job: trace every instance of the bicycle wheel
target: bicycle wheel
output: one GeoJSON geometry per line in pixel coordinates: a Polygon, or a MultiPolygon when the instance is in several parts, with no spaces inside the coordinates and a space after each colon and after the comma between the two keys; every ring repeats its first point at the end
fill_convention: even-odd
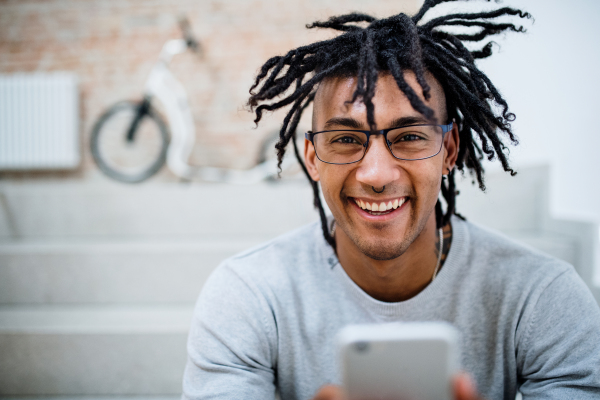
{"type": "Polygon", "coordinates": [[[148,105],[146,111],[138,121],[132,138],[128,141],[128,134],[140,108],[141,102],[124,101],[114,105],[101,116],[93,127],[91,138],[91,149],[93,157],[100,170],[108,176],[119,181],[130,183],[135,183],[143,181],[155,174],[165,163],[169,139],[168,131],[164,122],[156,112],[148,105]]]}

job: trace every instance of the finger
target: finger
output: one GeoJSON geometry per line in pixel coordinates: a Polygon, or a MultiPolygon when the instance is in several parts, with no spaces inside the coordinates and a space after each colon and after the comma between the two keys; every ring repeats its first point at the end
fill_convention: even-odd
{"type": "Polygon", "coordinates": [[[315,396],[313,400],[344,400],[343,392],[339,386],[330,385],[326,385],[321,388],[315,396]]]}
{"type": "Polygon", "coordinates": [[[456,375],[454,379],[454,391],[456,400],[477,400],[481,399],[477,392],[476,387],[474,383],[472,378],[467,373],[461,373],[456,375]]]}

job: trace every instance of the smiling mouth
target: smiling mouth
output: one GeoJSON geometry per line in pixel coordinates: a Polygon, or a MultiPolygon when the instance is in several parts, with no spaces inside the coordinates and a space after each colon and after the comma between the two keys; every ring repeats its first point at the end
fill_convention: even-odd
{"type": "Polygon", "coordinates": [[[402,197],[393,200],[389,200],[386,202],[369,202],[354,198],[353,197],[353,201],[363,210],[370,214],[375,216],[388,214],[392,212],[403,205],[408,199],[408,197],[402,197]]]}

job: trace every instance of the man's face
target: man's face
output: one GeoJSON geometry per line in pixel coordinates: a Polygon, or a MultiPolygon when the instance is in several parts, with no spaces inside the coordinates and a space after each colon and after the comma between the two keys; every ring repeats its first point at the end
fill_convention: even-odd
{"type": "MultiPolygon", "coordinates": [[[[368,151],[360,162],[346,165],[335,165],[324,163],[317,159],[312,144],[307,141],[305,151],[306,164],[313,179],[320,181],[324,197],[336,221],[337,226],[363,254],[378,260],[390,260],[402,255],[423,231],[427,224],[431,224],[443,174],[453,167],[456,158],[458,137],[456,126],[452,131],[447,133],[442,151],[432,158],[414,161],[399,160],[393,157],[386,146],[382,135],[371,135],[368,151]],[[383,212],[370,212],[361,208],[360,203],[395,205],[397,200],[399,206],[383,212]],[[379,194],[372,189],[379,191],[385,186],[385,190],[379,194]]],[[[313,115],[313,131],[341,129],[354,129],[369,130],[366,115],[366,106],[359,100],[350,104],[356,85],[356,78],[330,78],[320,84],[315,99],[313,115]]],[[[380,74],[375,95],[373,99],[377,129],[397,127],[404,120],[413,119],[414,123],[431,123],[413,109],[405,95],[399,90],[392,76],[388,74],[380,74]]],[[[429,74],[425,77],[432,89],[430,100],[424,102],[434,110],[438,124],[446,124],[445,99],[441,85],[429,74]]],[[[412,72],[407,72],[404,76],[409,85],[421,96],[421,90],[412,72]]]]}

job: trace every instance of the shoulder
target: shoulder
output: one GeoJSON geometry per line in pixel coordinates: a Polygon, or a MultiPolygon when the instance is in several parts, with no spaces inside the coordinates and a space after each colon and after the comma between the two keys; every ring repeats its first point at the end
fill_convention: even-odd
{"type": "MultiPolygon", "coordinates": [[[[469,293],[469,300],[477,298],[486,314],[495,316],[514,337],[519,362],[523,365],[532,362],[532,370],[540,370],[542,361],[538,356],[547,349],[555,349],[548,352],[548,357],[559,347],[575,343],[572,339],[576,330],[580,347],[598,356],[600,348],[598,340],[600,329],[600,310],[591,293],[572,265],[517,241],[511,239],[500,233],[469,222],[453,219],[461,249],[461,257],[455,257],[461,263],[457,280],[462,292],[469,293]],[[538,363],[531,361],[540,359],[538,363]]],[[[561,352],[561,356],[551,356],[556,365],[560,364],[558,358],[566,358],[561,352]]]]}
{"type": "Polygon", "coordinates": [[[202,291],[215,287],[227,287],[227,291],[235,290],[232,286],[244,286],[245,290],[250,290],[258,294],[278,288],[288,287],[298,281],[315,279],[314,276],[319,274],[319,267],[332,251],[322,237],[319,223],[312,223],[242,252],[223,261],[212,274],[202,291]]]}
{"type": "Polygon", "coordinates": [[[574,268],[568,263],[511,238],[497,231],[467,221],[453,220],[461,228],[465,231],[465,238],[469,248],[469,261],[493,274],[507,274],[514,279],[528,277],[534,279],[545,277],[548,282],[562,274],[570,271],[574,272],[574,268]]]}
{"type": "Polygon", "coordinates": [[[256,259],[266,256],[278,256],[296,254],[305,252],[306,248],[313,248],[319,245],[321,241],[319,236],[320,230],[319,222],[315,222],[296,229],[273,239],[244,251],[226,260],[232,262],[249,263],[256,259]]]}
{"type": "Polygon", "coordinates": [[[507,237],[499,232],[465,221],[454,219],[453,225],[456,229],[456,242],[452,245],[448,260],[451,261],[452,251],[457,251],[452,260],[457,273],[454,277],[455,284],[465,291],[476,297],[489,308],[521,314],[524,309],[534,307],[541,295],[549,289],[565,291],[565,295],[580,296],[589,296],[589,292],[573,267],[568,263],[507,237]]]}

